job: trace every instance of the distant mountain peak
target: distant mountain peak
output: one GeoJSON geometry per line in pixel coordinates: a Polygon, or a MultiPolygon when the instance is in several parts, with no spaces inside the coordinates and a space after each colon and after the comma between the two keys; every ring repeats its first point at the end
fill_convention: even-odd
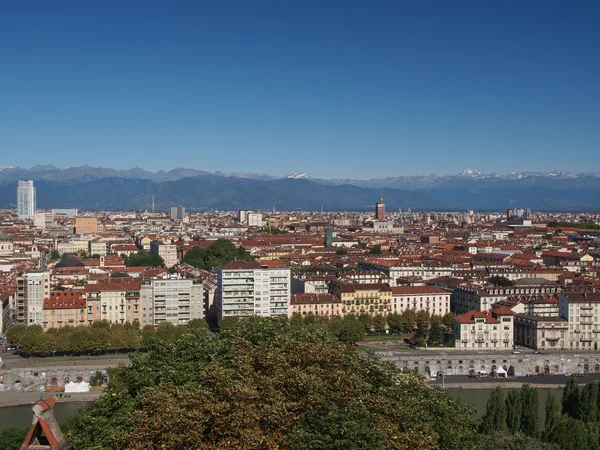
{"type": "Polygon", "coordinates": [[[310,176],[304,172],[297,172],[287,176],[288,179],[310,179],[310,176]]]}

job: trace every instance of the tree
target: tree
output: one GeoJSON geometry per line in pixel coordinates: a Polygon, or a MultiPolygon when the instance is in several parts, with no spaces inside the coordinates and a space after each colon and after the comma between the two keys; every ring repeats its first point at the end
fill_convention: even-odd
{"type": "Polygon", "coordinates": [[[537,389],[529,385],[526,384],[521,387],[521,401],[522,407],[520,431],[527,436],[535,437],[539,437],[540,433],[539,402],[539,398],[537,389]]]}
{"type": "Polygon", "coordinates": [[[386,322],[386,321],[385,317],[381,314],[376,314],[373,318],[372,322],[373,324],[373,328],[375,332],[385,332],[386,322]]]}
{"type": "Polygon", "coordinates": [[[498,386],[492,392],[486,404],[486,411],[482,419],[481,430],[482,433],[490,433],[496,431],[502,431],[506,430],[507,410],[504,394],[500,386],[498,386]]]}
{"type": "Polygon", "coordinates": [[[359,349],[351,348],[320,327],[292,328],[287,319],[249,317],[227,323],[216,336],[187,334],[170,346],[160,339],[154,341],[146,354],[130,354],[131,364],[112,368],[108,393],[82,409],[73,417],[65,431],[75,448],[135,448],[141,441],[148,448],[251,449],[384,449],[408,450],[417,448],[458,450],[478,448],[477,420],[472,416],[472,408],[440,390],[429,387],[416,375],[401,375],[394,366],[363,358],[359,349]]]}
{"type": "Polygon", "coordinates": [[[505,277],[499,276],[493,276],[488,279],[488,283],[491,284],[496,287],[504,287],[513,286],[514,284],[512,281],[505,277]]]}
{"type": "Polygon", "coordinates": [[[336,255],[341,256],[347,255],[348,254],[348,250],[347,249],[342,247],[336,250],[336,255]]]}
{"type": "Polygon", "coordinates": [[[433,346],[439,346],[443,344],[444,337],[443,332],[441,325],[439,321],[435,321],[431,326],[429,333],[428,341],[428,345],[433,346]]]}
{"type": "Polygon", "coordinates": [[[20,345],[20,342],[27,329],[27,326],[22,324],[16,324],[9,327],[6,332],[6,337],[8,342],[12,344],[20,345]]]}
{"type": "Polygon", "coordinates": [[[19,450],[23,443],[30,427],[26,426],[4,426],[0,431],[0,449],[5,450],[19,450]]]}
{"type": "Polygon", "coordinates": [[[373,255],[379,255],[382,253],[381,246],[377,245],[370,249],[369,253],[373,255]]]}
{"type": "Polygon", "coordinates": [[[126,277],[130,278],[130,276],[128,273],[122,272],[114,272],[109,276],[112,278],[119,278],[126,277]]]}
{"type": "Polygon", "coordinates": [[[449,312],[442,317],[442,323],[443,327],[447,330],[453,330],[454,328],[454,314],[450,312],[449,312]]]}
{"type": "Polygon", "coordinates": [[[538,439],[526,436],[521,433],[491,432],[493,433],[482,435],[482,444],[481,448],[485,450],[491,449],[496,450],[561,450],[557,444],[542,441],[538,439]]]}
{"type": "Polygon", "coordinates": [[[215,267],[220,267],[234,260],[244,260],[251,261],[254,259],[242,246],[237,247],[230,241],[226,239],[218,239],[205,250],[198,247],[194,247],[186,253],[182,259],[182,263],[185,263],[197,268],[210,271],[215,267]]]}
{"type": "Polygon", "coordinates": [[[567,415],[563,415],[560,420],[556,429],[555,438],[552,442],[557,443],[562,450],[580,450],[589,448],[588,430],[585,423],[583,421],[575,419],[567,415]]]}
{"type": "Polygon", "coordinates": [[[548,397],[546,402],[545,411],[545,420],[543,436],[543,440],[550,442],[554,442],[556,438],[556,434],[557,430],[561,417],[560,407],[557,400],[553,393],[549,390],[548,397]]]}
{"type": "Polygon", "coordinates": [[[521,421],[522,405],[520,391],[513,390],[508,393],[506,400],[507,422],[507,429],[514,433],[519,431],[521,427],[521,421]]]}
{"type": "Polygon", "coordinates": [[[157,255],[150,254],[145,250],[141,250],[138,252],[130,255],[125,261],[125,265],[129,267],[136,266],[143,266],[164,267],[164,263],[163,258],[157,255]]]}
{"type": "Polygon", "coordinates": [[[581,421],[582,420],[587,423],[594,423],[598,421],[599,382],[595,381],[589,381],[584,387],[581,393],[581,399],[579,407],[581,421]]]}
{"type": "Polygon", "coordinates": [[[396,313],[390,313],[387,317],[388,326],[392,332],[399,332],[402,328],[402,317],[400,314],[396,313]]]}
{"type": "Polygon", "coordinates": [[[579,406],[581,395],[580,389],[576,382],[575,378],[569,377],[562,396],[562,413],[570,416],[574,418],[579,418],[579,406]]]}
{"type": "Polygon", "coordinates": [[[364,328],[364,332],[366,333],[370,332],[373,326],[373,317],[368,313],[362,313],[358,316],[358,320],[362,323],[364,328]]]}
{"type": "Polygon", "coordinates": [[[55,261],[61,259],[60,253],[56,250],[55,249],[51,251],[49,257],[50,261],[55,261]]]}
{"type": "Polygon", "coordinates": [[[128,344],[127,340],[126,331],[124,325],[118,324],[114,324],[110,326],[109,343],[109,349],[115,351],[115,354],[119,350],[128,348],[128,344]]]}
{"type": "Polygon", "coordinates": [[[408,308],[402,313],[402,319],[404,331],[411,332],[416,328],[417,324],[417,318],[415,310],[408,308]]]}

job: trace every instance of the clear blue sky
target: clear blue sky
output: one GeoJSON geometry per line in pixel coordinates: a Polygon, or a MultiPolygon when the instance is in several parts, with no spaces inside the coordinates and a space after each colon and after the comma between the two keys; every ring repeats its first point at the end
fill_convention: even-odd
{"type": "Polygon", "coordinates": [[[85,164],[118,168],[138,166],[151,170],[190,167],[211,171],[267,172],[278,176],[300,170],[319,177],[369,177],[437,173],[456,173],[468,168],[486,171],[552,170],[587,171],[600,170],[600,1],[373,1],[141,1],[37,1],[3,2],[0,11],[0,164],[25,167],[51,163],[61,167],[85,164]]]}

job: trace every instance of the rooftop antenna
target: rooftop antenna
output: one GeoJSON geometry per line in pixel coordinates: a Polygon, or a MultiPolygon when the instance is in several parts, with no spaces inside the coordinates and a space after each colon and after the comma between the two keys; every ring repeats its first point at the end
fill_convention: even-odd
{"type": "Polygon", "coordinates": [[[155,211],[155,199],[153,194],[152,196],[152,212],[154,215],[155,211]]]}
{"type": "Polygon", "coordinates": [[[321,205],[321,214],[323,214],[323,205],[321,205]]]}

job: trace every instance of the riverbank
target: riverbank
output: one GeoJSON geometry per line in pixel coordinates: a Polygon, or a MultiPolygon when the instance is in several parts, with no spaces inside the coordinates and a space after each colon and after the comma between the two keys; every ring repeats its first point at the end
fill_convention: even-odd
{"type": "Polygon", "coordinates": [[[7,407],[25,405],[32,405],[37,401],[51,397],[56,397],[57,403],[82,402],[90,402],[98,398],[103,393],[98,391],[83,393],[62,393],[58,393],[10,391],[2,391],[0,394],[0,407],[7,407]]]}

